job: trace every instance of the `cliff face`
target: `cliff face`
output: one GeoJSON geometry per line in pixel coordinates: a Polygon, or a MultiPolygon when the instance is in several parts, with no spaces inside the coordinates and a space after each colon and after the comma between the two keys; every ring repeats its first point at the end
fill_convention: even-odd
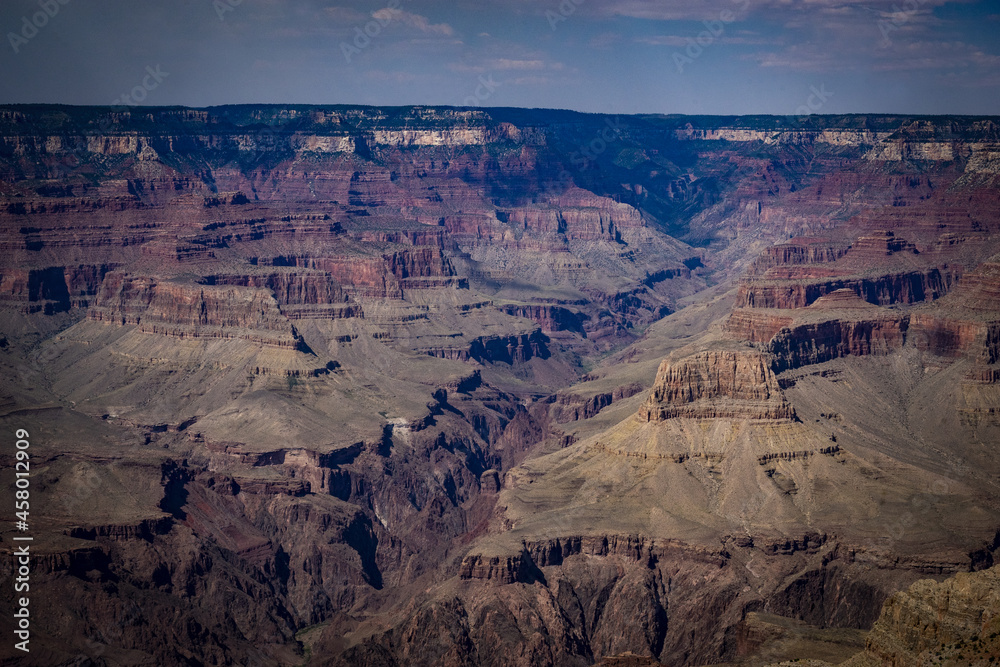
{"type": "Polygon", "coordinates": [[[859,356],[879,355],[883,356],[902,348],[907,333],[908,321],[904,318],[881,317],[874,319],[852,320],[828,320],[813,324],[803,324],[783,329],[775,333],[766,346],[767,351],[774,356],[774,370],[779,372],[787,369],[816,364],[850,355],[859,356]]]}
{"type": "Polygon", "coordinates": [[[958,574],[944,581],[921,580],[887,600],[867,639],[865,651],[845,663],[850,667],[898,666],[923,664],[930,661],[943,665],[974,665],[994,663],[1000,655],[1000,570],[993,568],[982,572],[958,574]]]}
{"type": "MultiPolygon", "coordinates": [[[[946,294],[959,277],[952,272],[942,273],[941,269],[935,268],[924,272],[913,272],[868,278],[824,280],[823,271],[785,271],[782,276],[788,283],[771,284],[762,282],[741,285],[737,298],[737,307],[789,309],[804,308],[823,296],[841,289],[850,289],[865,301],[877,305],[910,304],[938,298],[946,294]]],[[[778,278],[779,272],[773,269],[764,274],[766,278],[778,278]]]]}
{"type": "Polygon", "coordinates": [[[505,337],[484,337],[473,339],[467,348],[433,348],[422,350],[428,355],[439,358],[465,361],[474,360],[485,362],[501,362],[509,364],[522,363],[534,358],[548,358],[550,353],[547,347],[548,339],[539,329],[531,333],[505,337]]]}
{"type": "Polygon", "coordinates": [[[42,269],[29,269],[7,268],[0,277],[0,301],[25,313],[41,312],[48,314],[66,311],[75,308],[86,308],[97,293],[105,276],[116,268],[116,264],[103,264],[101,265],[59,266],[42,269]]]}
{"type": "Polygon", "coordinates": [[[767,249],[758,257],[754,260],[749,273],[753,275],[760,275],[772,268],[806,264],[821,264],[835,261],[844,255],[846,248],[835,247],[821,239],[800,238],[788,243],[778,244],[767,249]]]}
{"type": "Polygon", "coordinates": [[[250,287],[231,287],[176,283],[158,283],[151,279],[133,277],[115,272],[107,275],[88,315],[91,320],[122,325],[135,325],[144,332],[177,337],[242,338],[280,347],[296,348],[299,344],[294,328],[281,313],[278,304],[270,290],[250,287]]]}
{"type": "Polygon", "coordinates": [[[363,318],[363,310],[361,305],[351,300],[341,285],[331,280],[328,273],[320,271],[283,270],[270,273],[224,274],[207,275],[200,279],[201,284],[218,286],[226,285],[264,289],[272,293],[279,306],[282,315],[290,320],[305,319],[324,319],[363,318]]]}
{"type": "Polygon", "coordinates": [[[773,372],[762,353],[750,351],[710,351],[696,354],[674,362],[665,361],[661,364],[649,398],[639,413],[640,420],[657,421],[678,417],[701,418],[770,419],[792,419],[795,415],[791,406],[786,402],[773,372]]]}
{"type": "MultiPolygon", "coordinates": [[[[724,328],[729,337],[763,345],[773,355],[776,372],[847,356],[886,355],[912,341],[917,348],[944,357],[967,357],[979,364],[995,364],[991,332],[997,317],[995,263],[984,256],[992,246],[946,235],[918,245],[888,230],[865,231],[841,249],[836,242],[805,239],[771,248],[755,261],[739,288],[734,309],[724,328]]],[[[923,231],[918,228],[911,230],[919,239],[923,231]]],[[[866,220],[855,223],[863,229],[866,220]]]]}
{"type": "Polygon", "coordinates": [[[558,423],[563,423],[591,418],[613,403],[640,393],[647,388],[638,383],[634,383],[618,387],[612,391],[599,393],[589,398],[570,393],[557,396],[552,411],[552,416],[558,423]]]}

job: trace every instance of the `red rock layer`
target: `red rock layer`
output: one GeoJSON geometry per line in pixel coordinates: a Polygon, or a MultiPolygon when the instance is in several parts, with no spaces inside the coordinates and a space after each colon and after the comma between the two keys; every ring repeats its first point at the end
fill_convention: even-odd
{"type": "Polygon", "coordinates": [[[276,300],[281,306],[294,305],[320,305],[345,303],[349,300],[339,285],[327,273],[305,271],[299,272],[291,271],[277,272],[262,274],[218,274],[207,276],[198,282],[208,285],[226,285],[259,288],[272,291],[276,300]]]}
{"type": "Polygon", "coordinates": [[[794,276],[788,276],[797,282],[784,283],[776,281],[750,281],[740,285],[736,302],[736,308],[770,308],[787,309],[804,308],[820,297],[840,289],[851,289],[868,303],[880,305],[909,304],[935,299],[947,293],[961,274],[961,267],[936,267],[926,270],[859,278],[850,277],[831,279],[825,268],[813,273],[804,272],[794,276]]]}
{"type": "Polygon", "coordinates": [[[773,311],[745,308],[736,308],[731,313],[724,326],[725,334],[732,339],[756,343],[767,343],[781,330],[791,326],[796,319],[789,315],[778,315],[773,311]]]}
{"type": "Polygon", "coordinates": [[[456,276],[450,261],[437,247],[424,246],[380,255],[307,256],[274,258],[271,262],[280,265],[288,265],[321,271],[329,275],[344,292],[358,297],[371,298],[402,298],[404,288],[421,289],[444,287],[452,285],[460,287],[467,286],[465,279],[456,276]]]}
{"type": "Polygon", "coordinates": [[[759,275],[772,268],[780,266],[833,262],[844,255],[846,248],[834,246],[830,242],[817,239],[801,238],[773,246],[765,250],[754,262],[750,270],[751,275],[759,275]]]}
{"type": "Polygon", "coordinates": [[[241,338],[268,345],[295,349],[301,345],[294,328],[280,310],[269,290],[251,287],[213,286],[174,281],[158,282],[155,278],[111,272],[106,277],[93,306],[88,312],[88,319],[125,325],[137,325],[141,331],[179,337],[212,338],[241,338]]]}
{"type": "Polygon", "coordinates": [[[973,271],[965,275],[955,288],[954,299],[963,309],[977,314],[984,313],[1000,315],[1000,261],[988,261],[980,265],[973,271]]]}
{"type": "Polygon", "coordinates": [[[575,394],[560,394],[557,398],[552,410],[553,419],[558,423],[565,423],[593,417],[606,407],[617,401],[630,397],[643,391],[644,387],[638,383],[632,383],[626,386],[617,387],[614,391],[597,394],[589,398],[585,398],[575,394]]]}
{"type": "Polygon", "coordinates": [[[992,364],[1000,360],[1000,322],[982,322],[967,320],[954,319],[933,314],[917,313],[910,318],[910,336],[918,348],[945,357],[969,356],[979,363],[992,364]]]}
{"type": "Polygon", "coordinates": [[[567,330],[584,333],[583,322],[588,319],[585,314],[573,311],[563,307],[554,305],[526,304],[505,304],[498,307],[503,313],[528,319],[540,325],[543,331],[550,332],[567,330]]]}
{"type": "Polygon", "coordinates": [[[875,258],[888,256],[898,252],[904,252],[915,253],[915,246],[903,239],[895,236],[892,231],[884,230],[879,230],[859,238],[851,245],[850,251],[853,259],[859,255],[863,255],[875,258]]]}
{"type": "Polygon", "coordinates": [[[655,541],[640,535],[588,535],[584,536],[569,536],[525,543],[523,552],[515,556],[488,557],[478,554],[470,554],[464,558],[460,570],[460,578],[494,580],[500,583],[529,582],[539,572],[538,568],[559,565],[567,558],[579,554],[601,557],[617,556],[642,563],[654,563],[658,560],[672,557],[681,556],[697,562],[717,566],[724,565],[726,556],[717,551],[672,540],[655,541]]]}
{"type": "Polygon", "coordinates": [[[902,347],[906,338],[908,318],[878,317],[873,319],[849,320],[834,319],[817,323],[804,324],[780,330],[770,341],[766,349],[774,357],[773,366],[776,372],[807,365],[819,363],[849,355],[862,356],[887,354],[902,347]]]}
{"type": "Polygon", "coordinates": [[[47,314],[64,311],[74,307],[86,308],[98,290],[105,275],[116,267],[115,263],[95,265],[57,266],[41,269],[7,268],[0,270],[0,304],[13,306],[26,313],[43,312],[47,314]]]}
{"type": "Polygon", "coordinates": [[[524,362],[535,357],[545,359],[551,355],[547,345],[548,339],[539,329],[529,334],[482,337],[475,338],[467,348],[450,348],[438,347],[421,350],[427,354],[435,357],[462,361],[499,362],[511,364],[524,362]]]}

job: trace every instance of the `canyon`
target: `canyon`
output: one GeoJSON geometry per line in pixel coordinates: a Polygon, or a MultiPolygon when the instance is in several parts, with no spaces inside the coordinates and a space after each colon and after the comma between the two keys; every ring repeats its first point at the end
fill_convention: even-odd
{"type": "MultiPolygon", "coordinates": [[[[28,657],[0,647],[0,658],[25,664],[410,665],[757,665],[812,659],[817,664],[900,665],[932,653],[992,655],[1000,532],[1000,174],[1000,124],[990,117],[820,116],[807,117],[605,116],[554,110],[272,105],[133,109],[22,105],[0,107],[0,368],[0,423],[30,433],[33,649],[28,657]]],[[[14,518],[5,507],[0,538],[0,600],[13,609],[14,518]]],[[[14,489],[14,448],[0,452],[4,488],[14,489]]]]}

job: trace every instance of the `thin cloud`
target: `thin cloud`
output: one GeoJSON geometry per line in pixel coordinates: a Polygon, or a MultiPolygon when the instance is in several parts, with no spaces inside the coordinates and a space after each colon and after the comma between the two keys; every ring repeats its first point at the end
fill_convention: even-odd
{"type": "MultiPolygon", "coordinates": [[[[783,13],[800,12],[811,15],[815,21],[815,14],[834,15],[847,13],[856,9],[873,8],[891,12],[894,5],[900,5],[899,0],[807,0],[803,2],[796,0],[707,0],[703,2],[690,2],[685,0],[589,0],[579,9],[606,16],[620,16],[651,20],[694,20],[717,19],[724,12],[731,12],[738,21],[741,16],[776,10],[783,13]]],[[[920,0],[921,9],[927,9],[963,0],[920,0]]]]}
{"type": "Polygon", "coordinates": [[[453,28],[447,23],[432,24],[428,18],[424,16],[401,10],[397,10],[384,8],[372,13],[372,17],[384,22],[397,21],[426,34],[432,34],[446,36],[452,36],[454,32],[453,28]]]}
{"type": "Polygon", "coordinates": [[[364,75],[371,80],[401,84],[411,83],[416,81],[421,78],[414,73],[401,71],[369,70],[364,75]]]}
{"type": "Polygon", "coordinates": [[[623,35],[617,32],[605,32],[595,36],[589,40],[588,44],[591,48],[600,49],[605,49],[613,47],[622,41],[623,35]]]}
{"type": "Polygon", "coordinates": [[[679,47],[686,46],[690,37],[686,37],[677,35],[654,35],[634,39],[634,42],[654,46],[662,46],[679,47]]]}
{"type": "MultiPolygon", "coordinates": [[[[635,39],[634,42],[654,46],[685,47],[689,45],[695,37],[695,35],[655,35],[635,39]]],[[[734,45],[776,45],[781,43],[781,40],[758,37],[736,36],[724,34],[717,38],[718,43],[734,45]]]]}
{"type": "Polygon", "coordinates": [[[521,60],[501,58],[489,61],[487,65],[490,69],[499,70],[537,70],[544,69],[546,66],[543,60],[521,60]]]}
{"type": "Polygon", "coordinates": [[[525,76],[515,78],[509,82],[515,85],[547,85],[552,83],[552,78],[545,76],[525,76]]]}
{"type": "Polygon", "coordinates": [[[948,69],[953,70],[974,69],[995,70],[1000,67],[1000,56],[987,53],[973,45],[958,41],[946,42],[917,42],[908,44],[898,52],[897,57],[888,62],[877,64],[873,69],[883,71],[948,69]]]}

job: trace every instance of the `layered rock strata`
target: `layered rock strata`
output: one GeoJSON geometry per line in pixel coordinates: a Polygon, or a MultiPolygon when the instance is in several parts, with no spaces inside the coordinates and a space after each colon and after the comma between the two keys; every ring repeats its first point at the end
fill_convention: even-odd
{"type": "Polygon", "coordinates": [[[713,418],[787,420],[794,419],[795,413],[784,397],[768,361],[760,352],[748,350],[734,351],[703,351],[679,360],[667,360],[660,365],[650,396],[638,414],[640,419],[650,422],[680,417],[709,419],[713,418]]]}

